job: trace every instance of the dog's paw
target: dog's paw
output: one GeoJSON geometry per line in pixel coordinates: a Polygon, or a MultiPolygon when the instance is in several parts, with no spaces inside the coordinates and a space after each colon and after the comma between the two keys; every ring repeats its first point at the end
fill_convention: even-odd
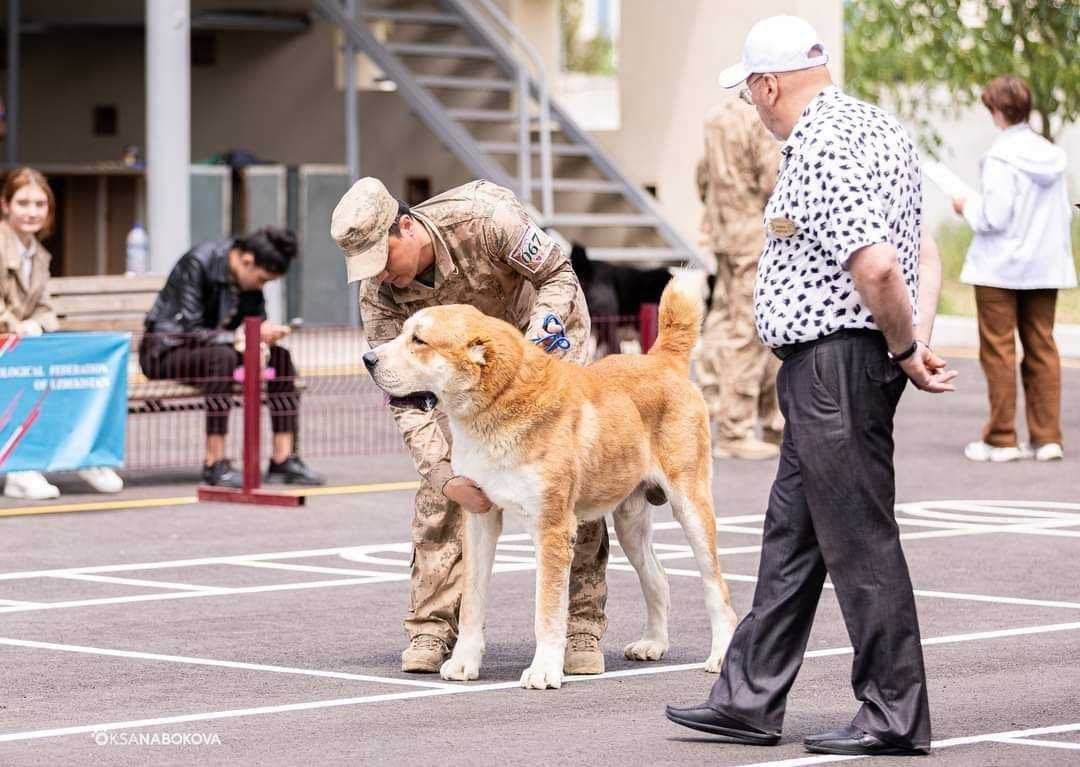
{"type": "Polygon", "coordinates": [[[719,673],[721,669],[723,658],[723,654],[718,655],[714,654],[707,658],[704,664],[704,670],[709,673],[719,673]]]}
{"type": "Polygon", "coordinates": [[[527,689],[560,689],[562,681],[562,669],[561,664],[543,664],[535,662],[523,671],[520,681],[520,687],[527,689]]]}
{"type": "Polygon", "coordinates": [[[452,681],[469,681],[478,679],[480,666],[479,658],[460,657],[455,654],[443,663],[440,669],[440,675],[442,679],[452,681]]]}
{"type": "Polygon", "coordinates": [[[668,648],[668,643],[655,640],[642,639],[626,645],[624,649],[624,654],[626,658],[631,660],[654,661],[662,659],[668,648]]]}

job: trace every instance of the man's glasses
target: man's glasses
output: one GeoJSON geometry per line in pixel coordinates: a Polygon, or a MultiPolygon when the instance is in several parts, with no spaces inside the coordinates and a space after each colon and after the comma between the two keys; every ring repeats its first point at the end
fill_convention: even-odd
{"type": "MultiPolygon", "coordinates": [[[[745,86],[739,90],[738,97],[744,102],[749,105],[754,105],[753,97],[751,92],[753,75],[749,78],[747,78],[745,86]]],[[[765,75],[758,73],[757,78],[759,79],[765,75]]]]}

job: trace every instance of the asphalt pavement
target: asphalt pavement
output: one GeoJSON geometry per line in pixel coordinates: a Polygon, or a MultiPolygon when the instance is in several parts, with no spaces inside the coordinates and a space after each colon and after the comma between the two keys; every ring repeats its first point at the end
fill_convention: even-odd
{"type": "MultiPolygon", "coordinates": [[[[487,622],[487,652],[479,681],[460,684],[398,671],[408,597],[409,524],[415,475],[404,453],[319,459],[333,486],[298,509],[195,503],[193,471],[128,475],[128,489],[118,497],[94,496],[73,477],[56,477],[66,496],[44,504],[0,502],[0,658],[5,680],[0,697],[0,765],[88,765],[627,764],[790,765],[823,763],[802,749],[802,737],[846,724],[857,708],[849,685],[851,654],[835,595],[825,590],[800,676],[791,692],[781,745],[766,748],[733,745],[677,727],[663,717],[663,705],[704,701],[713,678],[698,667],[707,655],[709,633],[696,568],[667,509],[656,510],[657,538],[672,587],[671,650],[659,663],[627,662],[620,649],[638,636],[645,614],[636,577],[612,546],[605,676],[569,679],[559,691],[521,691],[516,680],[531,658],[533,578],[526,536],[508,519],[487,622]]],[[[1066,460],[1051,464],[974,465],[962,458],[962,446],[977,437],[986,410],[985,385],[973,360],[957,360],[961,391],[947,396],[906,392],[897,419],[897,513],[915,586],[925,647],[935,746],[933,755],[915,764],[966,765],[1080,765],[1080,446],[1080,368],[1064,370],[1066,460]]],[[[765,504],[775,462],[716,462],[715,493],[721,559],[740,616],[751,604],[765,504]]]]}

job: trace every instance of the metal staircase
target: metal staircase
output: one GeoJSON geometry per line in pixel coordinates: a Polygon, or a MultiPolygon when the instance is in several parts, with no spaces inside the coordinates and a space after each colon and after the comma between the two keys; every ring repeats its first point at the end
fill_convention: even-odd
{"type": "Polygon", "coordinates": [[[667,222],[649,194],[627,179],[597,144],[550,97],[544,69],[537,53],[491,0],[364,0],[359,20],[351,21],[336,0],[315,0],[320,13],[343,31],[353,46],[367,55],[397,87],[397,92],[474,177],[486,179],[515,190],[521,199],[529,202],[539,222],[568,241],[582,241],[592,259],[646,265],[704,264],[696,250],[667,222]]]}

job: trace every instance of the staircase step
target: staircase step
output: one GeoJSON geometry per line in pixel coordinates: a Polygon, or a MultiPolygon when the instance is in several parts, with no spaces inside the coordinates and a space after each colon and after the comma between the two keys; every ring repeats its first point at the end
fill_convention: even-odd
{"type": "Polygon", "coordinates": [[[657,224],[657,220],[653,215],[636,213],[555,213],[547,223],[552,226],[581,227],[622,227],[653,226],[657,224]]]}
{"type": "MultiPolygon", "coordinates": [[[[584,145],[560,143],[552,143],[551,147],[553,156],[589,156],[591,153],[588,147],[584,145]]],[[[518,154],[518,144],[514,142],[480,142],[479,147],[488,154],[518,154]]],[[[535,154],[541,153],[540,144],[531,144],[531,151],[535,154]]]]}
{"type": "Polygon", "coordinates": [[[416,77],[416,82],[422,86],[429,88],[492,91],[504,91],[508,92],[514,90],[515,86],[513,82],[504,80],[429,75],[421,75],[416,77]]]}
{"type": "Polygon", "coordinates": [[[416,43],[388,43],[384,46],[391,52],[400,56],[422,56],[446,58],[461,58],[493,60],[497,59],[494,51],[488,48],[469,46],[441,45],[416,43]]]}
{"type": "Polygon", "coordinates": [[[461,19],[454,14],[431,12],[398,11],[388,10],[370,10],[363,13],[363,18],[368,21],[380,21],[415,24],[432,25],[461,26],[461,19]]]}
{"type": "Polygon", "coordinates": [[[687,261],[688,257],[686,253],[668,248],[648,248],[644,247],[638,248],[629,247],[625,248],[609,248],[591,247],[587,249],[588,257],[592,260],[629,263],[644,262],[687,261]]]}
{"type": "MultiPolygon", "coordinates": [[[[622,185],[615,181],[592,179],[554,178],[552,182],[553,191],[568,192],[618,193],[623,191],[622,185]]],[[[533,189],[542,189],[542,181],[538,179],[532,179],[532,185],[533,189]]]]}
{"type": "Polygon", "coordinates": [[[459,108],[454,108],[452,109],[447,109],[447,114],[453,119],[466,122],[504,122],[515,121],[519,118],[517,111],[459,108]]]}

